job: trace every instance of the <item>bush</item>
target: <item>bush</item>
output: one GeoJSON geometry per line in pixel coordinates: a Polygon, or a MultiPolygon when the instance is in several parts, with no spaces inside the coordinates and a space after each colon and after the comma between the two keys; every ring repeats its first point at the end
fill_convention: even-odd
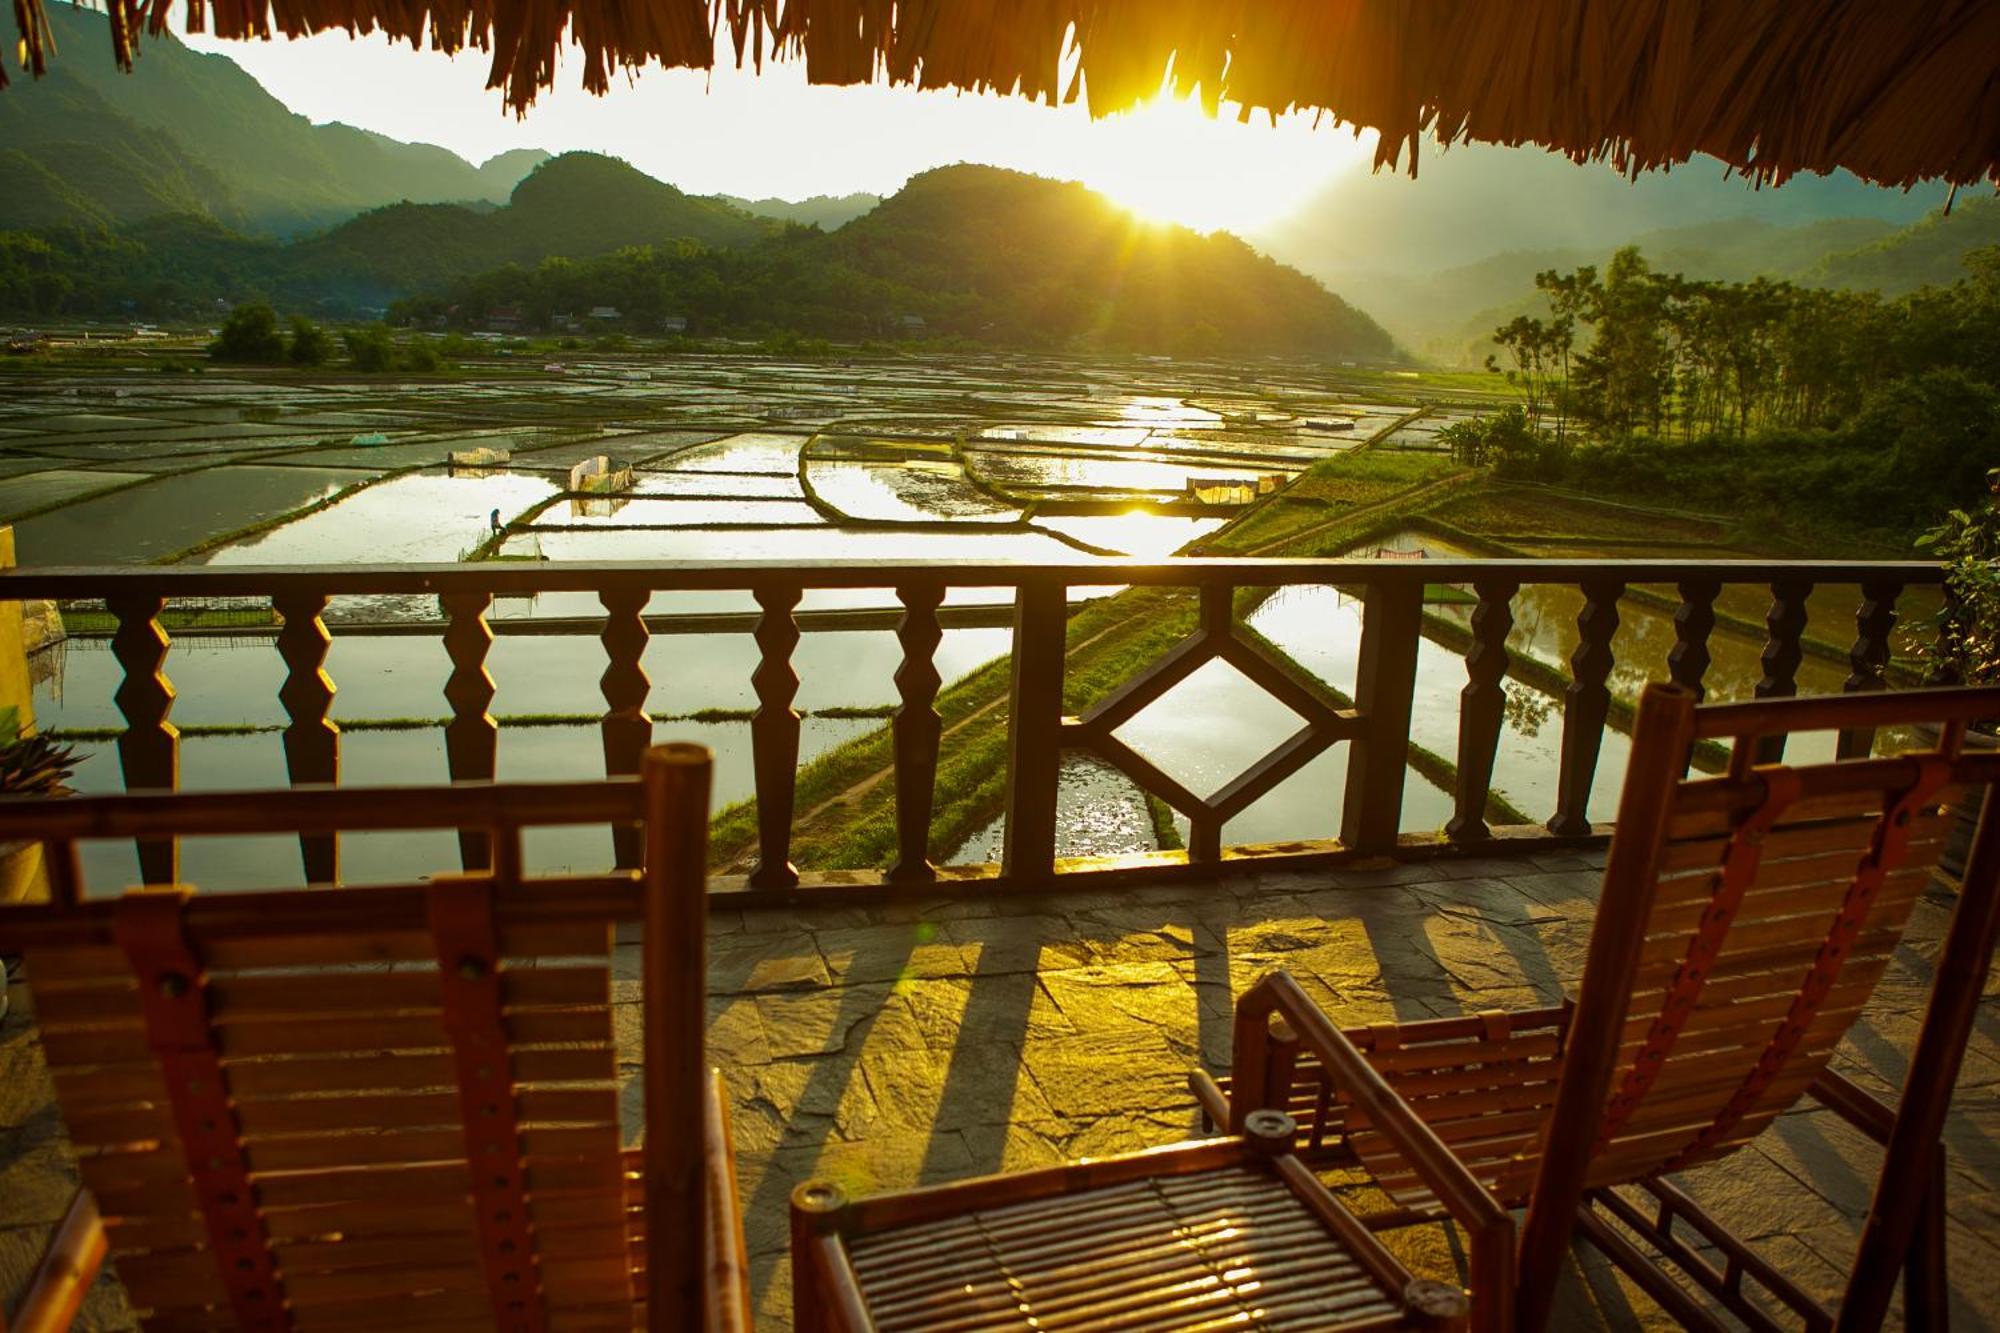
{"type": "Polygon", "coordinates": [[[381,373],[395,369],[396,358],[394,345],[388,330],[380,325],[367,328],[344,330],[342,336],[347,355],[354,369],[366,373],[381,373]]]}
{"type": "Polygon", "coordinates": [[[332,354],[332,343],[326,332],[303,316],[294,316],[291,326],[291,340],[289,358],[293,365],[302,367],[319,366],[329,360],[332,354]]]}
{"type": "Polygon", "coordinates": [[[282,364],[286,358],[286,348],[275,313],[268,304],[256,303],[237,306],[230,314],[216,340],[208,346],[210,358],[220,361],[273,365],[282,364]]]}
{"type": "Polygon", "coordinates": [[[1961,504],[1982,490],[1988,470],[2000,466],[2000,391],[1958,369],[1929,370],[1910,379],[1894,382],[1869,399],[1845,428],[1846,435],[1893,458],[1896,473],[1907,480],[1899,490],[1910,490],[1909,481],[1921,480],[1932,492],[1907,509],[1914,520],[1936,513],[1939,499],[1961,504]]]}
{"type": "Polygon", "coordinates": [[[342,335],[350,361],[355,369],[365,373],[408,372],[429,374],[448,368],[448,363],[440,353],[440,341],[418,335],[400,347],[386,327],[376,324],[367,328],[346,330],[342,335]]]}
{"type": "Polygon", "coordinates": [[[1521,406],[1510,406],[1495,416],[1456,422],[1439,431],[1439,440],[1449,448],[1455,461],[1468,466],[1493,466],[1504,476],[1517,479],[1544,479],[1565,469],[1572,447],[1530,424],[1521,406]]]}
{"type": "Polygon", "coordinates": [[[418,373],[436,373],[445,367],[434,340],[418,336],[403,350],[400,359],[401,368],[418,373]]]}

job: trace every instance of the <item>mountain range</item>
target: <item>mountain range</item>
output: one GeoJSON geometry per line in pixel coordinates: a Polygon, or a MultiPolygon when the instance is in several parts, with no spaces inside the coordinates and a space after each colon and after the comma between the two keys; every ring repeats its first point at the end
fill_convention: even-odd
{"type": "Polygon", "coordinates": [[[537,150],[512,150],[477,166],[438,146],[406,143],[341,124],[315,125],[288,109],[239,66],[224,56],[197,53],[170,35],[145,40],[130,76],[117,70],[104,14],[61,2],[46,7],[61,57],[41,79],[22,79],[0,97],[0,227],[122,224],[167,214],[203,217],[238,230],[286,237],[324,227],[393,201],[502,203],[520,180],[548,155],[537,150]]]}
{"type": "Polygon", "coordinates": [[[1891,293],[1957,277],[1959,258],[1970,246],[2000,241],[2000,212],[1981,199],[1961,200],[1950,216],[1940,216],[1944,190],[1884,190],[1845,173],[1797,176],[1781,187],[1757,189],[1710,158],[1629,180],[1604,164],[1578,164],[1541,150],[1466,144],[1424,154],[1418,177],[1358,167],[1337,177],[1307,204],[1251,237],[1264,250],[1310,274],[1376,315],[1408,350],[1450,363],[1466,361],[1473,341],[1531,301],[1537,271],[1603,263],[1621,245],[1639,245],[1656,268],[1696,277],[1740,280],[1763,274],[1821,286],[1877,286],[1891,293]]]}
{"type": "Polygon", "coordinates": [[[756,215],[782,221],[833,230],[866,213],[882,202],[882,196],[870,193],[852,193],[840,196],[817,195],[798,201],[769,197],[754,200],[730,195],[716,196],[719,200],[756,215]]]}
{"type": "MultiPolygon", "coordinates": [[[[1895,292],[1955,278],[1966,249],[2000,241],[2000,200],[1969,198],[1943,216],[1935,191],[1889,192],[1837,173],[1757,191],[1710,160],[1635,180],[1535,150],[1468,145],[1425,155],[1420,179],[1356,169],[1249,240],[1275,264],[1233,237],[1134,233],[1129,219],[1084,189],[984,167],[927,172],[887,201],[871,193],[792,200],[692,196],[606,156],[515,150],[476,166],[444,149],[296,116],[228,57],[196,53],[169,35],[146,41],[134,74],[116,71],[103,15],[56,2],[49,13],[65,55],[42,80],[24,80],[0,96],[0,308],[206,317],[218,303],[258,296],[331,316],[353,315],[547,260],[592,261],[632,246],[688,251],[709,282],[755,284],[783,263],[807,266],[796,293],[777,283],[765,295],[804,326],[830,332],[898,308],[969,336],[1046,342],[1061,337],[1126,345],[1223,341],[1264,348],[1246,293],[1287,311],[1275,321],[1317,351],[1382,355],[1391,333],[1407,352],[1448,364],[1479,364],[1492,325],[1535,305],[1534,273],[1605,261],[1618,245],[1639,244],[1657,268],[1725,280],[1761,275],[1895,292]],[[1294,268],[1341,295],[1308,298],[1294,268]],[[717,256],[757,253],[732,268],[717,256]]],[[[755,324],[748,306],[704,298],[718,328],[755,324]]],[[[696,307],[665,277],[656,301],[696,307]]]]}

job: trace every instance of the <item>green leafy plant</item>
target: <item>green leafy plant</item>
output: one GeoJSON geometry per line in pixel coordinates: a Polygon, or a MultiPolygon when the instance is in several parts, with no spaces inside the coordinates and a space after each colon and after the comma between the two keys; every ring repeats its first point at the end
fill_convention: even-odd
{"type": "Polygon", "coordinates": [[[219,361],[275,365],[286,361],[287,349],[274,312],[268,304],[254,303],[237,306],[225,322],[218,337],[208,346],[209,357],[219,361]]]}
{"type": "Polygon", "coordinates": [[[73,774],[79,758],[74,749],[39,735],[23,735],[18,712],[14,707],[0,708],[0,794],[56,796],[69,794],[68,780],[73,774]]]}
{"type": "Polygon", "coordinates": [[[291,325],[292,334],[288,354],[289,359],[295,366],[310,367],[322,365],[331,358],[333,350],[332,340],[326,331],[303,316],[294,316],[291,325]]]}
{"type": "Polygon", "coordinates": [[[1936,556],[1945,566],[1946,601],[1933,620],[1936,633],[1924,651],[1933,663],[1947,668],[1966,684],[1984,684],[2000,681],[2000,467],[1987,472],[1990,501],[1976,510],[1952,509],[1940,523],[1917,539],[1916,546],[1936,556]]]}

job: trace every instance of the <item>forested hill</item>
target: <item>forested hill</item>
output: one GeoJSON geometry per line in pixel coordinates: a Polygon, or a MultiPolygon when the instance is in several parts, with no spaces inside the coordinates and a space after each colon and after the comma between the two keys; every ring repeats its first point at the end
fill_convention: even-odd
{"type": "Polygon", "coordinates": [[[326,226],[368,208],[404,199],[422,201],[499,200],[546,154],[517,150],[479,168],[441,147],[403,142],[343,125],[316,126],[291,112],[231,59],[193,52],[171,34],[145,38],[132,74],[121,73],[112,59],[107,19],[102,12],[58,2],[46,6],[60,58],[41,79],[22,77],[0,95],[0,228],[76,224],[107,226],[178,213],[206,217],[236,229],[282,236],[326,226]]]}
{"type": "Polygon", "coordinates": [[[1259,254],[1233,235],[1148,223],[1084,187],[990,167],[960,166],[924,172],[876,209],[828,236],[822,246],[843,266],[935,294],[939,315],[967,329],[990,322],[1003,341],[1084,340],[1125,347],[1174,338],[1191,348],[1249,351],[1288,350],[1370,356],[1389,356],[1393,341],[1374,321],[1301,273],[1259,254]]]}
{"type": "Polygon", "coordinates": [[[406,308],[411,314],[475,324],[497,308],[518,311],[533,325],[556,314],[612,304],[640,327],[677,316],[694,332],[741,334],[783,330],[835,338],[950,335],[1005,345],[1363,358],[1392,357],[1394,342],[1374,321],[1299,272],[1260,255],[1235,236],[1146,223],[1084,187],[990,167],[955,166],[922,173],[872,211],[831,233],[795,228],[733,253],[691,245],[619,253],[599,261],[501,270],[458,282],[406,308]]]}
{"type": "Polygon", "coordinates": [[[533,265],[550,258],[588,258],[631,246],[690,240],[713,249],[744,245],[773,232],[780,225],[715,199],[694,197],[646,175],[620,160],[591,153],[570,153],[547,160],[518,184],[506,206],[484,211],[460,205],[397,204],[365,214],[290,248],[279,281],[315,298],[376,306],[449,279],[510,265],[533,265]]]}
{"type": "Polygon", "coordinates": [[[322,233],[287,243],[243,235],[207,217],[182,213],[155,217],[109,230],[89,225],[0,232],[0,310],[41,316],[131,314],[158,320],[208,318],[213,309],[247,299],[269,300],[291,309],[335,318],[380,310],[393,300],[468,275],[505,266],[601,255],[625,246],[693,241],[715,247],[749,243],[781,227],[714,200],[693,198],[617,160],[590,154],[569,154],[541,163],[501,207],[400,203],[365,213],[322,233]]]}
{"type": "Polygon", "coordinates": [[[2000,244],[2000,197],[1967,195],[1948,213],[1936,210],[1914,224],[1855,248],[1836,251],[1801,269],[1798,279],[1813,286],[1875,289],[1894,296],[1928,285],[1945,287],[1963,275],[1966,254],[1975,249],[2000,244]]]}

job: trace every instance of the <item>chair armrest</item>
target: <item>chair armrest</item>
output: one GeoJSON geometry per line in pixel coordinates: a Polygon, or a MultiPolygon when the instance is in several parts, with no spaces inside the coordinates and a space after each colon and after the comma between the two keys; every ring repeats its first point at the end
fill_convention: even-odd
{"type": "Polygon", "coordinates": [[[14,1333],[62,1333],[69,1329],[107,1254],[108,1242],[98,1209],[89,1190],[79,1190],[66,1216],[49,1241],[26,1294],[15,1315],[14,1333]]]}
{"type": "Polygon", "coordinates": [[[1285,971],[1269,973],[1241,998],[1237,1007],[1231,1105],[1232,1131],[1241,1132],[1242,1117],[1256,1108],[1270,1016],[1275,1012],[1283,1017],[1300,1043],[1317,1056],[1336,1089],[1354,1103],[1392,1144],[1454,1219],[1471,1231],[1512,1230],[1513,1218],[1495,1198],[1285,971]]]}
{"type": "Polygon", "coordinates": [[[706,1080],[704,1111],[704,1186],[706,1191],[708,1232],[706,1240],[708,1333],[750,1333],[751,1319],[746,1243],[734,1169],[733,1139],[726,1086],[720,1071],[711,1069],[706,1080]]]}

